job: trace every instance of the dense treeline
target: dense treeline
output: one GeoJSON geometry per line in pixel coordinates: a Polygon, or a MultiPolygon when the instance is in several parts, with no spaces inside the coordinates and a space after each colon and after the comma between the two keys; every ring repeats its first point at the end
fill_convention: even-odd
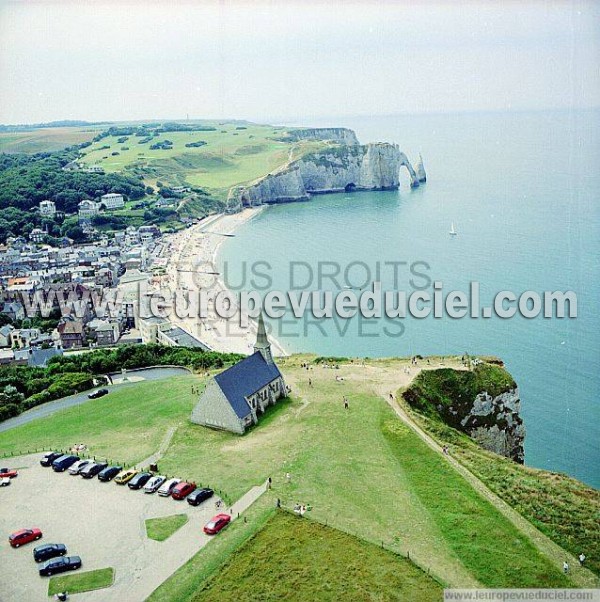
{"type": "Polygon", "coordinates": [[[195,370],[205,370],[211,368],[220,368],[240,360],[243,356],[236,354],[223,354],[215,352],[207,352],[200,349],[154,345],[131,345],[108,350],[100,350],[68,356],[58,356],[51,359],[46,368],[12,365],[0,366],[0,422],[42,403],[87,390],[93,387],[94,379],[107,373],[119,371],[123,368],[130,369],[164,365],[173,365],[191,368],[195,370]]]}
{"type": "Polygon", "coordinates": [[[120,193],[132,199],[142,198],[145,194],[145,186],[140,179],[118,174],[102,174],[73,170],[66,170],[62,168],[76,157],[73,151],[63,151],[59,153],[44,153],[33,155],[0,155],[0,209],[12,207],[25,212],[37,207],[42,200],[48,199],[56,202],[57,210],[69,213],[75,213],[79,202],[84,199],[97,197],[109,192],[120,193]]]}

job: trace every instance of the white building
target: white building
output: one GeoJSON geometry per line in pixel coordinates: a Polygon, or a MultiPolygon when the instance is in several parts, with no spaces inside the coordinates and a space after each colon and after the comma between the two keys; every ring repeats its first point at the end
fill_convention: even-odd
{"type": "Polygon", "coordinates": [[[44,200],[40,202],[39,209],[41,215],[50,217],[54,217],[56,213],[56,206],[54,202],[49,200],[44,200]]]}
{"type": "Polygon", "coordinates": [[[116,209],[124,207],[124,200],[123,195],[115,193],[108,193],[101,196],[100,205],[109,210],[116,209]]]}
{"type": "Polygon", "coordinates": [[[98,204],[93,201],[89,200],[84,200],[79,203],[78,208],[78,214],[80,222],[85,221],[89,221],[94,216],[98,214],[99,208],[98,204]]]}
{"type": "Polygon", "coordinates": [[[42,243],[45,235],[44,231],[38,228],[34,228],[31,232],[29,236],[30,240],[35,243],[42,243]]]}

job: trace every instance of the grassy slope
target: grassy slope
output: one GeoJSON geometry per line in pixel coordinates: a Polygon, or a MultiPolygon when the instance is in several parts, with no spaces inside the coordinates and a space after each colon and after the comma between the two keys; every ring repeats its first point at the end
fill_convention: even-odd
{"type": "Polygon", "coordinates": [[[132,464],[149,456],[156,451],[168,428],[186,419],[190,412],[196,397],[191,394],[191,383],[198,385],[199,380],[191,375],[164,380],[141,382],[112,392],[106,396],[63,411],[0,434],[0,454],[8,452],[18,453],[36,447],[47,447],[66,448],[80,442],[87,444],[90,454],[132,464]]]}
{"type": "Polygon", "coordinates": [[[48,595],[51,596],[60,592],[68,591],[69,595],[109,587],[112,585],[114,578],[114,571],[111,567],[97,570],[80,572],[73,574],[64,575],[52,577],[49,582],[48,589],[48,595]]]}
{"type": "Polygon", "coordinates": [[[568,476],[522,466],[484,450],[467,437],[439,421],[412,411],[405,403],[405,410],[441,443],[450,443],[452,454],[493,491],[556,543],[577,556],[583,551],[587,557],[586,566],[600,576],[600,531],[597,526],[600,519],[600,492],[568,476]]]}
{"type": "Polygon", "coordinates": [[[175,514],[170,516],[148,519],[145,521],[147,536],[152,539],[159,541],[164,541],[172,535],[188,521],[188,516],[185,514],[175,514]]]}
{"type": "Polygon", "coordinates": [[[0,133],[0,152],[13,153],[26,153],[31,154],[41,152],[48,152],[61,150],[68,146],[84,142],[89,141],[102,129],[102,126],[95,127],[67,127],[45,128],[36,129],[26,132],[10,132],[0,133]]]}
{"type": "Polygon", "coordinates": [[[334,601],[341,600],[366,601],[411,600],[416,602],[440,600],[443,587],[407,560],[383,549],[331,528],[284,512],[277,512],[267,525],[233,555],[230,559],[204,586],[192,599],[197,602],[259,600],[265,601],[296,600],[334,601]]]}

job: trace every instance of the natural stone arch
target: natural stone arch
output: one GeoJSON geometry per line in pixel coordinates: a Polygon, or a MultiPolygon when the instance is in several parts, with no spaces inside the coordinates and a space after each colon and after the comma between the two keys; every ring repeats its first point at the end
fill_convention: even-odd
{"type": "Polygon", "coordinates": [[[349,192],[354,192],[356,189],[356,185],[352,182],[346,185],[344,190],[348,193],[349,192]]]}
{"type": "Polygon", "coordinates": [[[411,181],[411,185],[410,183],[411,188],[419,187],[420,184],[419,179],[412,165],[405,154],[402,152],[400,152],[399,157],[399,167],[405,166],[409,174],[411,181]]]}

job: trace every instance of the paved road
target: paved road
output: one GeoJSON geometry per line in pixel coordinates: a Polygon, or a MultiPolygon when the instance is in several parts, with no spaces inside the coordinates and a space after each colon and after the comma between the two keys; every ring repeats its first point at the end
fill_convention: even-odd
{"type": "MultiPolygon", "coordinates": [[[[51,415],[58,411],[82,404],[88,401],[88,392],[78,394],[66,397],[46,403],[31,409],[24,413],[0,423],[0,433],[25,424],[37,419],[51,415]]],[[[133,371],[128,371],[127,376],[132,378],[132,382],[120,383],[108,386],[110,391],[133,384],[133,378],[137,382],[144,380],[157,380],[190,373],[185,368],[167,367],[164,368],[151,368],[133,371]]],[[[119,378],[119,375],[115,375],[115,379],[119,378]]]]}

